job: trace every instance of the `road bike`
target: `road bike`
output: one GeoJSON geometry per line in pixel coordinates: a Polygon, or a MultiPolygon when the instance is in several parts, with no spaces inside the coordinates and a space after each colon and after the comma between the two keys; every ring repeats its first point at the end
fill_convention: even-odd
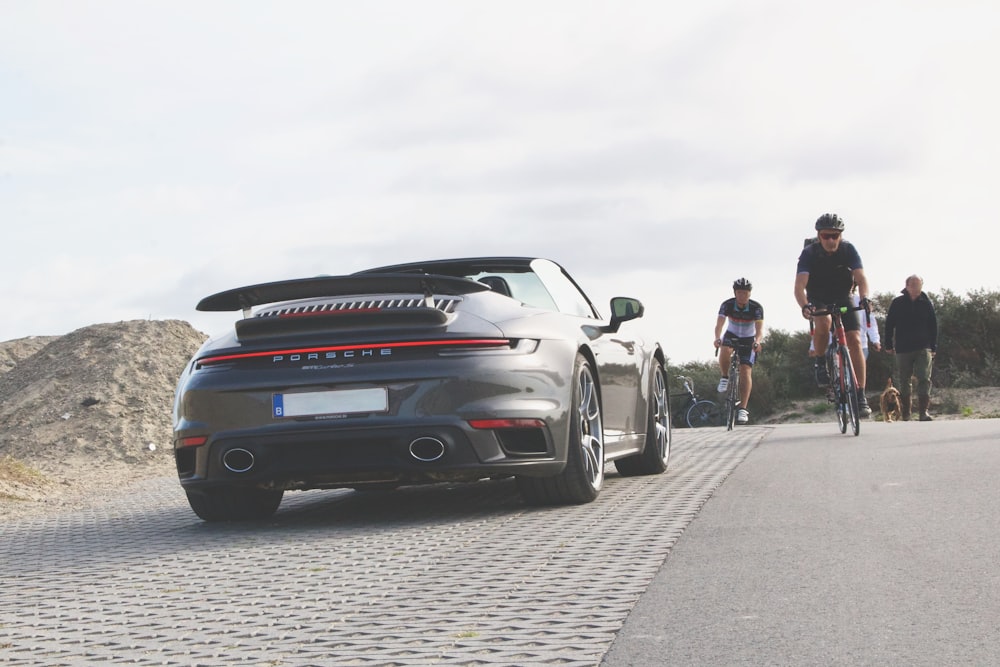
{"type": "MultiPolygon", "coordinates": [[[[724,402],[723,415],[728,430],[732,430],[736,422],[738,411],[740,407],[740,367],[741,361],[739,347],[731,341],[723,339],[721,346],[729,347],[732,351],[728,373],[728,385],[724,402]]],[[[716,356],[719,352],[719,348],[716,348],[716,356]]]]}
{"type": "Polygon", "coordinates": [[[685,397],[686,399],[675,414],[678,421],[682,420],[688,427],[695,428],[722,425],[722,412],[720,406],[714,401],[700,398],[693,389],[693,381],[690,377],[682,376],[676,376],[684,388],[684,392],[671,395],[675,397],[685,397]]]}
{"type": "Polygon", "coordinates": [[[842,316],[845,312],[865,310],[868,314],[866,306],[818,306],[812,313],[812,317],[830,315],[832,319],[831,332],[831,342],[826,349],[826,362],[830,383],[831,399],[834,404],[840,433],[846,433],[849,424],[854,435],[858,436],[860,432],[860,412],[856,374],[846,339],[846,331],[843,325],[842,316]]]}

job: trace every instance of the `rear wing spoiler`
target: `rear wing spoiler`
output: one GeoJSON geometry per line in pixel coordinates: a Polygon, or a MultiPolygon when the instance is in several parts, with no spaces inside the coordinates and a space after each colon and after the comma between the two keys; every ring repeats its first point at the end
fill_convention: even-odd
{"type": "Polygon", "coordinates": [[[383,273],[319,277],[273,282],[237,288],[217,293],[202,299],[196,307],[198,311],[217,312],[248,310],[255,306],[271,303],[319,297],[334,297],[376,294],[415,293],[429,297],[433,295],[461,295],[490,290],[488,286],[471,279],[440,275],[404,273],[383,273]]]}

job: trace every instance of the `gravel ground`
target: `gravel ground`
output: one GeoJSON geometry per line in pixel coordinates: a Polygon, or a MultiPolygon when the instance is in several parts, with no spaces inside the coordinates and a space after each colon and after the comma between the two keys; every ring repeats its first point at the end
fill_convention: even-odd
{"type": "Polygon", "coordinates": [[[39,512],[60,511],[90,504],[139,480],[174,473],[170,443],[172,402],[177,379],[185,365],[207,336],[179,320],[139,320],[89,326],[59,337],[32,337],[0,343],[0,520],[9,520],[39,512]]]}

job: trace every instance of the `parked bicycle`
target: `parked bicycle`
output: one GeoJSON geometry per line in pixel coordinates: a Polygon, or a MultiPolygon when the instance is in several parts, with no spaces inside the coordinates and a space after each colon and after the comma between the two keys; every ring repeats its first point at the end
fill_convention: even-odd
{"type": "Polygon", "coordinates": [[[830,399],[834,404],[840,433],[846,433],[849,424],[854,435],[858,436],[860,432],[860,411],[856,375],[846,338],[846,331],[843,325],[842,316],[845,312],[865,310],[868,318],[868,312],[865,306],[856,306],[820,305],[813,312],[813,316],[832,315],[831,336],[832,340],[826,350],[826,361],[830,384],[830,399]]]}
{"type": "Polygon", "coordinates": [[[701,398],[694,392],[693,381],[690,377],[682,376],[676,376],[682,384],[684,389],[682,393],[672,394],[672,397],[686,397],[686,399],[676,412],[676,419],[689,427],[694,428],[722,425],[722,412],[719,404],[711,400],[701,398]]]}
{"type": "MultiPolygon", "coordinates": [[[[736,422],[738,410],[740,409],[740,364],[741,364],[739,347],[728,340],[724,340],[721,345],[732,349],[728,374],[728,384],[722,414],[728,430],[732,430],[736,422]]],[[[716,348],[716,356],[719,352],[719,348],[716,348]]]]}

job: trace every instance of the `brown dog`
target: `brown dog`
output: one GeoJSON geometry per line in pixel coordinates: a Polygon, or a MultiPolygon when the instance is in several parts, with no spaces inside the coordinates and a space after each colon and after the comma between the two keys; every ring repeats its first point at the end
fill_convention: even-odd
{"type": "Polygon", "coordinates": [[[890,423],[896,420],[901,420],[901,405],[900,392],[893,385],[891,376],[887,381],[885,390],[882,393],[880,399],[880,410],[884,421],[890,423]]]}

